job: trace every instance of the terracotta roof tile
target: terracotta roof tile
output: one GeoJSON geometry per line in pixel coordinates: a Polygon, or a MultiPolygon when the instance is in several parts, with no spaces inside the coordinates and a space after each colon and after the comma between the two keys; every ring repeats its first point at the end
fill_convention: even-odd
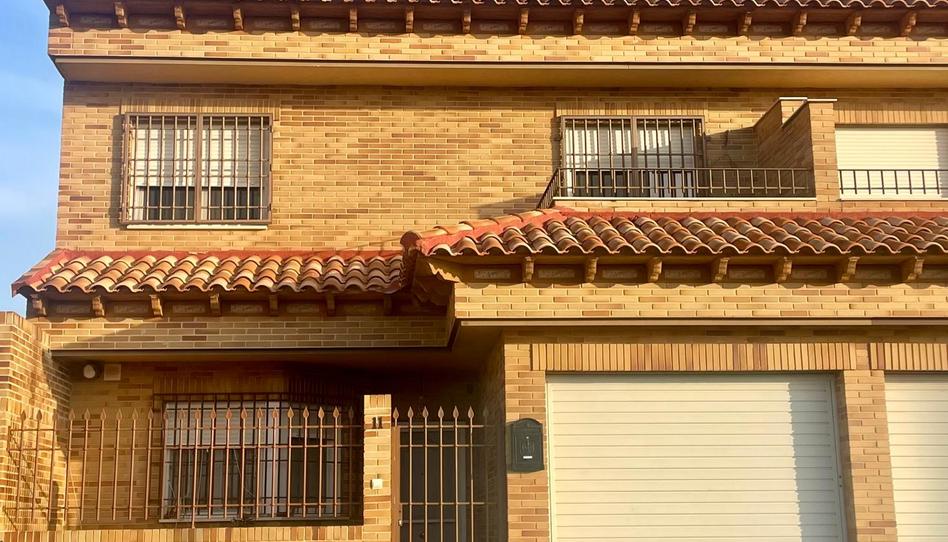
{"type": "Polygon", "coordinates": [[[830,214],[763,214],[671,215],[606,212],[580,212],[567,209],[546,209],[483,221],[463,227],[440,227],[426,232],[405,234],[403,244],[425,256],[490,255],[517,254],[532,255],[545,254],[676,255],[699,254],[798,254],[802,255],[839,254],[948,254],[948,218],[932,213],[907,216],[830,214]]]}
{"type": "Polygon", "coordinates": [[[181,292],[189,290],[258,291],[373,292],[390,293],[402,287],[402,254],[388,252],[310,253],[282,253],[268,252],[244,254],[240,253],[125,253],[57,250],[50,255],[13,285],[13,294],[52,291],[63,293],[74,291],[181,292]]]}
{"type": "MultiPolygon", "coordinates": [[[[448,5],[507,5],[547,7],[572,6],[587,7],[594,4],[609,6],[630,7],[634,6],[645,7],[673,7],[682,6],[705,7],[831,7],[835,8],[856,7],[932,7],[948,5],[948,0],[512,0],[440,0],[388,0],[388,3],[396,4],[400,3],[411,4],[421,1],[433,4],[448,5]]],[[[346,3],[348,0],[322,0],[331,3],[346,3]]],[[[370,4],[379,0],[365,0],[370,4]]]]}

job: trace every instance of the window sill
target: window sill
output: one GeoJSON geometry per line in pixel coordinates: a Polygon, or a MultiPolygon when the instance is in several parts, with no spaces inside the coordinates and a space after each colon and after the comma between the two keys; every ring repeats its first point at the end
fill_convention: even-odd
{"type": "Polygon", "coordinates": [[[201,230],[205,231],[224,230],[234,230],[257,231],[269,229],[267,224],[128,224],[123,227],[128,230],[201,230]]]}
{"type": "Polygon", "coordinates": [[[565,201],[580,201],[633,202],[665,203],[670,202],[690,202],[694,203],[722,201],[725,202],[759,202],[764,201],[768,202],[787,201],[816,201],[816,196],[772,197],[650,197],[589,197],[570,196],[566,197],[556,197],[552,198],[552,202],[565,201]]]}
{"type": "Polygon", "coordinates": [[[886,201],[925,202],[944,202],[948,203],[948,197],[931,195],[923,196],[901,195],[844,195],[840,197],[840,201],[886,201]]]}

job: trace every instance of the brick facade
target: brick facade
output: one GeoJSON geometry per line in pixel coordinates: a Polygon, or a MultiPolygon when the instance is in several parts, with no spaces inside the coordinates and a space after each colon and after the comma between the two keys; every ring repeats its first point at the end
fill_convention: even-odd
{"type": "MultiPolygon", "coordinates": [[[[64,466],[78,463],[50,438],[8,443],[0,455],[0,537],[4,542],[113,540],[398,541],[406,492],[401,491],[401,434],[392,425],[392,412],[456,407],[486,414],[484,473],[488,531],[471,541],[546,542],[551,539],[549,472],[507,473],[504,429],[507,422],[530,417],[547,426],[547,373],[696,373],[817,372],[834,377],[847,542],[897,542],[897,531],[884,390],[887,371],[948,371],[948,345],[941,330],[948,315],[947,258],[937,253],[912,280],[881,280],[861,268],[843,282],[829,257],[817,263],[827,268],[818,278],[789,274],[785,281],[731,277],[707,281],[711,256],[667,258],[657,281],[598,281],[595,266],[584,281],[582,257],[538,254],[537,267],[569,267],[576,279],[526,279],[518,261],[486,258],[487,266],[511,268],[507,279],[476,279],[474,258],[408,258],[403,304],[417,307],[394,314],[379,294],[326,299],[310,292],[280,292],[307,310],[274,309],[258,294],[259,315],[204,311],[206,292],[163,293],[163,302],[201,305],[201,313],[151,311],[144,295],[123,291],[103,293],[97,312],[89,298],[103,292],[53,292],[48,309],[31,309],[29,321],[8,313],[0,316],[0,434],[14,435],[10,428],[64,418],[70,412],[153,412],[160,397],[172,395],[346,393],[361,400],[363,517],[355,524],[181,527],[152,520],[72,531],[49,511],[53,492],[17,493],[35,475],[43,488],[65,483],[64,466]],[[467,269],[443,283],[447,306],[428,311],[410,279],[442,280],[454,267],[467,269]],[[86,362],[118,373],[118,378],[84,378],[80,373],[86,362]],[[101,303],[136,305],[135,314],[105,311],[101,303]],[[24,460],[31,446],[44,451],[24,460]]],[[[560,160],[558,119],[563,116],[700,116],[706,135],[706,166],[813,169],[815,197],[787,199],[574,200],[559,204],[579,210],[698,213],[755,212],[824,214],[945,212],[947,199],[843,200],[838,189],[836,126],[879,124],[918,125],[948,124],[948,89],[904,87],[893,69],[889,85],[860,89],[843,80],[838,87],[798,88],[790,81],[778,88],[573,88],[552,84],[527,88],[424,85],[397,87],[373,84],[316,87],[286,84],[147,84],[69,80],[65,83],[57,249],[135,251],[400,249],[404,232],[534,209],[560,160]],[[262,114],[273,118],[272,216],[265,228],[126,227],[120,223],[125,113],[262,114]]],[[[415,33],[380,31],[363,19],[350,32],[260,29],[167,29],[113,28],[113,13],[75,16],[69,29],[54,7],[48,50],[54,60],[189,62],[288,62],[297,67],[323,63],[408,62],[460,65],[560,63],[680,69],[685,63],[716,67],[786,66],[939,69],[948,52],[945,24],[920,17],[911,37],[895,37],[896,24],[869,24],[851,37],[837,24],[812,21],[800,36],[758,21],[739,37],[728,24],[704,20],[690,32],[647,31],[636,36],[599,34],[594,19],[581,36],[541,33],[535,19],[514,36],[504,32],[429,32],[420,20],[415,33]]],[[[227,290],[225,305],[260,293],[227,290]]],[[[905,254],[884,263],[897,270],[905,254]]]]}
{"type": "Polygon", "coordinates": [[[814,37],[757,36],[753,37],[687,36],[634,37],[630,36],[506,36],[446,35],[442,36],[334,34],[311,35],[307,33],[195,33],[171,31],[140,32],[114,29],[77,30],[58,28],[50,31],[50,52],[52,56],[64,55],[135,57],[161,57],[237,59],[241,58],[270,59],[519,62],[572,62],[747,63],[870,64],[885,63],[903,65],[936,63],[947,55],[948,40],[937,37],[920,40],[903,38],[873,39],[828,36],[814,37]]]}
{"type": "MultiPolygon", "coordinates": [[[[648,211],[810,211],[943,210],[943,201],[840,201],[835,159],[834,122],[877,123],[882,110],[887,123],[948,123],[948,92],[938,91],[675,90],[673,103],[665,91],[550,90],[358,88],[336,88],[331,92],[314,93],[304,89],[257,87],[173,87],[71,83],[66,85],[57,242],[60,248],[103,249],[167,249],[171,238],[177,250],[399,248],[398,239],[406,231],[534,209],[559,160],[556,120],[559,115],[682,115],[704,117],[709,166],[722,167],[783,166],[815,167],[817,198],[803,201],[770,200],[650,201],[648,211]],[[273,211],[270,226],[262,231],[235,230],[127,229],[118,224],[121,178],[121,113],[131,111],[268,113],[274,116],[273,155],[273,211]],[[779,132],[759,143],[755,127],[781,96],[789,93],[838,99],[805,103],[779,132]]],[[[607,206],[621,210],[641,210],[642,201],[597,202],[569,201],[568,206],[579,209],[607,206]]]]}

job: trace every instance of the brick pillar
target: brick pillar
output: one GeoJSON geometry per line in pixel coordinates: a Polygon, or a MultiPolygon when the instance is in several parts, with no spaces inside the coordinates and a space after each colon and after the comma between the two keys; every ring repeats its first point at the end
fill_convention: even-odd
{"type": "Polygon", "coordinates": [[[20,479],[21,526],[29,516],[27,510],[31,505],[37,507],[32,527],[56,527],[62,519],[48,516],[47,507],[50,499],[62,498],[59,494],[49,495],[50,475],[57,487],[62,487],[64,457],[57,451],[51,459],[49,450],[52,445],[47,434],[41,435],[40,454],[35,458],[23,459],[15,448],[35,446],[36,432],[16,444],[11,443],[11,429],[22,424],[21,414],[31,419],[30,427],[36,427],[38,414],[42,426],[48,428],[54,416],[64,419],[69,408],[70,380],[65,370],[52,360],[46,347],[45,336],[29,322],[13,312],[0,313],[0,511],[0,532],[13,528],[13,511],[16,507],[14,502],[18,475],[20,479]],[[35,471],[37,478],[33,501],[27,501],[25,485],[34,483],[32,478],[26,479],[23,473],[35,471]],[[18,468],[18,462],[23,462],[23,468],[18,468]]]}
{"type": "Polygon", "coordinates": [[[884,372],[868,369],[868,351],[861,350],[858,370],[843,371],[838,378],[838,390],[840,417],[840,450],[849,542],[896,542],[897,538],[887,417],[886,413],[884,372]]]}
{"type": "Polygon", "coordinates": [[[827,202],[838,202],[840,195],[836,156],[835,131],[835,100],[808,100],[804,107],[808,116],[813,168],[817,199],[827,202]]]}
{"type": "Polygon", "coordinates": [[[364,516],[363,539],[367,541],[393,541],[393,510],[394,506],[392,486],[393,482],[393,471],[392,428],[392,404],[390,395],[370,395],[364,397],[364,480],[363,484],[364,496],[364,516]],[[381,487],[373,489],[373,481],[380,482],[381,487]]]}
{"type": "MultiPolygon", "coordinates": [[[[506,473],[508,542],[546,542],[550,537],[548,462],[545,470],[532,473],[506,473]]],[[[535,419],[542,423],[544,428],[544,447],[548,444],[546,420],[545,375],[543,371],[536,371],[531,369],[531,348],[529,344],[514,344],[507,343],[504,347],[504,385],[505,418],[508,422],[527,417],[535,419]]],[[[548,446],[545,451],[545,457],[549,457],[548,446]]]]}

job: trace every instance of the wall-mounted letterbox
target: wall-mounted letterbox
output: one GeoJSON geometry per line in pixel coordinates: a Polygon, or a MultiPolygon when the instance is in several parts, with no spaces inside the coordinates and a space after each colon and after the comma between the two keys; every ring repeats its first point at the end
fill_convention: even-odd
{"type": "Polygon", "coordinates": [[[527,418],[508,423],[506,429],[506,450],[508,469],[512,472],[534,472],[543,470],[544,466],[543,453],[543,437],[542,426],[537,420],[527,418]]]}

